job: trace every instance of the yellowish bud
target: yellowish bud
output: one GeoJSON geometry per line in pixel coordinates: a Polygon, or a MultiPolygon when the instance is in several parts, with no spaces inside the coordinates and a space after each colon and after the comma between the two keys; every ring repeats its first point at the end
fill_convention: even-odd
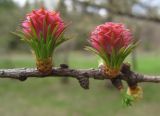
{"type": "Polygon", "coordinates": [[[127,94],[134,97],[135,101],[140,100],[138,99],[142,99],[143,95],[143,91],[141,87],[139,86],[135,86],[137,87],[129,87],[127,90],[127,94]]]}

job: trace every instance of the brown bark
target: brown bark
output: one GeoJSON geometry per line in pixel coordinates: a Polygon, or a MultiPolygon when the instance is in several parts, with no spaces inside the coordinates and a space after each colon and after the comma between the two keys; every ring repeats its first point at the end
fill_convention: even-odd
{"type": "MultiPolygon", "coordinates": [[[[60,77],[71,77],[75,78],[79,80],[81,78],[91,78],[99,80],[110,79],[112,79],[108,76],[103,74],[100,70],[101,69],[72,69],[63,67],[59,68],[54,67],[52,70],[53,71],[49,74],[45,75],[40,72],[36,71],[38,70],[34,68],[24,68],[6,69],[0,69],[0,78],[9,78],[22,80],[22,81],[27,79],[28,78],[36,77],[39,78],[44,78],[49,77],[53,78],[60,77]]],[[[137,83],[142,82],[148,82],[159,83],[160,81],[160,76],[153,76],[145,75],[134,72],[127,68],[123,66],[121,70],[121,72],[117,77],[118,79],[123,80],[129,82],[133,82],[137,83]]]]}

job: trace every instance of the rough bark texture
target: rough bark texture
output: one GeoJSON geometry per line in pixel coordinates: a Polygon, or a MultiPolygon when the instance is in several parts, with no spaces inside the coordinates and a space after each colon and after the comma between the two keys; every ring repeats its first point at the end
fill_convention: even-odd
{"type": "MultiPolygon", "coordinates": [[[[51,78],[62,77],[71,77],[75,78],[79,80],[83,78],[91,78],[99,80],[110,79],[109,76],[103,74],[100,69],[71,69],[67,67],[63,67],[63,65],[62,64],[60,68],[53,68],[51,73],[46,75],[42,74],[42,73],[37,71],[37,69],[33,68],[25,68],[7,69],[0,69],[0,78],[8,78],[17,79],[23,81],[27,79],[28,78],[35,77],[40,78],[53,77],[51,78]]],[[[117,77],[118,80],[123,80],[132,85],[133,83],[133,85],[140,82],[148,82],[159,83],[160,81],[160,76],[152,76],[139,74],[135,72],[131,71],[128,65],[124,64],[122,67],[121,72],[117,77]]]]}

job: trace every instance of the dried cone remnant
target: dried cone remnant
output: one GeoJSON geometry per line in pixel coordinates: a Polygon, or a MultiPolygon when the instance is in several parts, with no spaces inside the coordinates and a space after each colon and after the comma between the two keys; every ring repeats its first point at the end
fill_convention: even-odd
{"type": "Polygon", "coordinates": [[[30,13],[27,14],[24,21],[22,23],[22,29],[18,30],[17,31],[16,35],[20,36],[23,40],[29,44],[33,51],[36,57],[37,61],[36,60],[37,69],[41,72],[45,74],[47,74],[51,72],[52,68],[52,55],[55,49],[55,48],[68,39],[64,37],[64,30],[65,30],[67,26],[65,25],[58,12],[52,11],[47,10],[43,8],[35,10],[34,10],[30,13]]]}
{"type": "Polygon", "coordinates": [[[90,39],[91,47],[86,47],[86,49],[90,50],[95,53],[99,55],[103,60],[103,65],[105,65],[105,73],[111,77],[109,78],[114,78],[119,74],[120,70],[120,68],[124,60],[132,51],[136,46],[137,45],[136,42],[133,42],[132,35],[129,29],[126,28],[123,24],[110,22],[106,22],[105,24],[102,24],[96,27],[91,33],[90,39]]]}
{"type": "Polygon", "coordinates": [[[129,95],[133,97],[135,101],[140,100],[138,99],[142,99],[143,95],[143,91],[141,87],[137,85],[138,86],[133,87],[129,87],[127,90],[127,95],[129,95]]]}
{"type": "Polygon", "coordinates": [[[52,71],[52,58],[50,57],[46,59],[37,59],[36,62],[37,67],[38,71],[42,72],[44,74],[50,74],[52,71]]]}

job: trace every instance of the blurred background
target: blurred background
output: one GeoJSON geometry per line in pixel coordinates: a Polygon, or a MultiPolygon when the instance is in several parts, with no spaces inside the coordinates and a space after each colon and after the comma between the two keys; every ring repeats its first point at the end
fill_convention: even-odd
{"type": "MultiPolygon", "coordinates": [[[[139,40],[140,44],[136,50],[126,59],[126,62],[131,62],[133,70],[141,73],[157,75],[160,74],[160,45],[159,47],[160,39],[159,37],[160,33],[160,0],[0,0],[0,68],[35,67],[35,61],[31,53],[29,46],[24,43],[16,36],[12,34],[21,23],[24,18],[26,13],[43,6],[50,10],[55,10],[60,12],[65,22],[72,22],[65,34],[73,39],[60,46],[56,51],[54,59],[55,66],[59,66],[59,64],[64,63],[68,64],[72,68],[97,68],[99,58],[95,55],[89,52],[84,50],[84,46],[88,45],[88,40],[90,32],[94,29],[94,27],[105,22],[110,21],[123,23],[132,30],[135,39],[139,40]]],[[[140,84],[144,89],[144,98],[132,107],[126,108],[121,103],[122,98],[117,90],[108,82],[90,79],[90,90],[83,90],[79,85],[78,80],[70,79],[64,77],[63,78],[29,79],[23,83],[16,80],[6,79],[0,79],[0,115],[3,116],[74,116],[147,116],[153,116],[159,113],[160,101],[160,95],[159,91],[160,85],[150,83],[140,84]]]]}

